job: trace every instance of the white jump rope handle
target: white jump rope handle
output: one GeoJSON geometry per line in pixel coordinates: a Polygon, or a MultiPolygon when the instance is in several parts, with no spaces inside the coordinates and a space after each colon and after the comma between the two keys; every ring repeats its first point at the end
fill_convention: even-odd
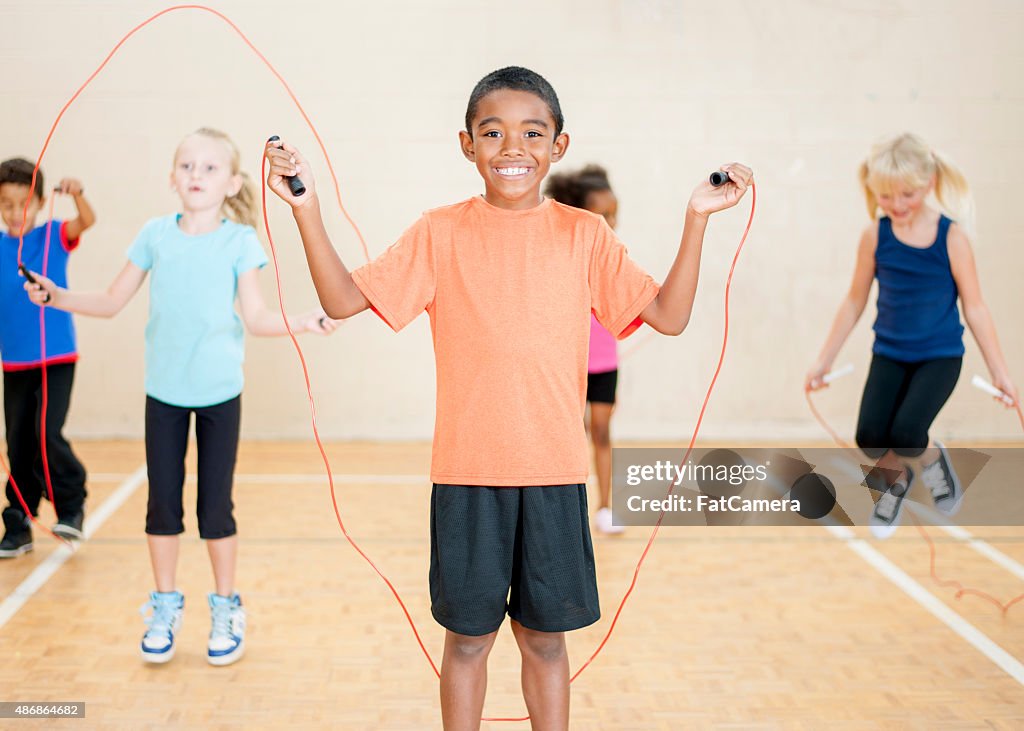
{"type": "Polygon", "coordinates": [[[1012,405],[1012,399],[1006,394],[979,375],[975,374],[972,378],[971,383],[972,385],[988,394],[1000,399],[1005,403],[1012,405]]]}
{"type": "Polygon", "coordinates": [[[848,375],[854,371],[854,365],[851,363],[832,371],[822,376],[822,382],[825,384],[829,384],[835,380],[844,376],[848,375]]]}

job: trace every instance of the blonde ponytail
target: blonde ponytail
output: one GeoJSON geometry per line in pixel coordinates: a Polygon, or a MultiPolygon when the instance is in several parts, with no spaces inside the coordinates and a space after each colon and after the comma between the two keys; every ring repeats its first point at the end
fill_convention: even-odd
{"type": "Polygon", "coordinates": [[[258,223],[260,209],[257,200],[256,186],[251,177],[244,171],[238,172],[242,179],[242,185],[238,193],[225,199],[224,208],[228,218],[236,222],[256,228],[258,223]]]}
{"type": "Polygon", "coordinates": [[[972,231],[974,223],[974,203],[966,178],[957,166],[947,157],[941,153],[933,150],[932,155],[935,162],[935,195],[942,207],[952,214],[953,218],[959,222],[966,230],[972,231]]]}
{"type": "Polygon", "coordinates": [[[869,217],[873,219],[877,216],[878,206],[878,201],[876,196],[869,184],[870,168],[866,160],[859,166],[858,176],[866,202],[869,217]]]}

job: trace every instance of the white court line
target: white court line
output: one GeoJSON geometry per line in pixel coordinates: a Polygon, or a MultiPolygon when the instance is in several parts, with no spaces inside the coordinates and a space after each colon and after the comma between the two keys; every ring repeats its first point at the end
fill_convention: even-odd
{"type": "Polygon", "coordinates": [[[908,503],[909,508],[916,514],[927,519],[937,527],[957,539],[964,542],[977,552],[1004,568],[1016,577],[1024,581],[1024,566],[982,539],[974,536],[968,531],[960,526],[945,524],[948,519],[940,513],[926,506],[915,503],[908,503]]]}
{"type": "Polygon", "coordinates": [[[824,526],[828,531],[841,540],[851,549],[925,609],[1008,674],[1020,684],[1024,686],[1024,665],[957,613],[951,609],[864,540],[857,537],[853,531],[843,526],[824,526]]]}
{"type": "MultiPolygon", "coordinates": [[[[852,530],[844,526],[823,526],[904,592],[1007,673],[1020,684],[1024,686],[1024,664],[1011,655],[890,561],[866,541],[858,538],[852,530]]],[[[938,525],[951,535],[968,541],[973,548],[1018,576],[1024,579],[1024,567],[981,540],[973,537],[969,532],[956,526],[938,525]]],[[[908,507],[916,513],[940,524],[945,521],[942,516],[922,505],[908,501],[908,507]]]]}
{"type": "MultiPolygon", "coordinates": [[[[0,605],[0,630],[35,593],[39,591],[66,561],[73,555],[74,551],[63,544],[58,544],[54,551],[36,567],[33,571],[0,605]]],[[[91,473],[89,479],[96,482],[112,482],[123,480],[119,486],[85,521],[84,530],[86,539],[90,538],[99,528],[131,495],[146,479],[146,467],[144,463],[131,474],[117,473],[91,473]]],[[[290,474],[239,474],[234,477],[237,484],[327,484],[328,477],[323,473],[306,474],[294,473],[290,474]]],[[[424,475],[397,474],[393,475],[367,474],[334,474],[334,482],[343,484],[429,484],[429,479],[424,475]]],[[[195,480],[195,474],[190,474],[187,479],[195,480]]]]}
{"type": "MultiPolygon", "coordinates": [[[[328,484],[327,475],[322,472],[317,473],[287,473],[283,474],[263,473],[236,473],[234,480],[236,484],[328,484]]],[[[334,483],[340,484],[430,484],[429,476],[425,473],[413,474],[340,474],[334,473],[334,483]]],[[[89,479],[96,482],[115,482],[128,478],[124,473],[90,473],[89,479]]],[[[197,477],[195,473],[187,473],[186,482],[194,482],[197,477]]]]}
{"type": "MultiPolygon", "coordinates": [[[[73,554],[76,549],[71,549],[61,542],[49,556],[40,563],[14,590],[0,605],[0,630],[19,610],[57,571],[73,554]]],[[[85,538],[89,539],[114,512],[121,507],[137,488],[146,481],[146,466],[142,465],[127,477],[121,485],[93,512],[87,518],[83,526],[85,538]]]]}

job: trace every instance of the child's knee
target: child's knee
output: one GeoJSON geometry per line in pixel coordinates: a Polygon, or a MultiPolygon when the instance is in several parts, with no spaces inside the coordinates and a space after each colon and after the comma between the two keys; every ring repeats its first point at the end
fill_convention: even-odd
{"type": "Polygon", "coordinates": [[[495,637],[496,633],[478,636],[462,635],[448,630],[446,637],[446,651],[458,660],[468,661],[486,659],[495,637]]]}
{"type": "Polygon", "coordinates": [[[595,445],[599,447],[609,447],[611,443],[610,438],[610,428],[605,424],[591,424],[591,437],[595,445]]]}
{"type": "Polygon", "coordinates": [[[566,656],[565,634],[561,632],[542,632],[521,627],[516,634],[519,646],[524,654],[528,653],[532,656],[545,662],[557,662],[563,660],[566,656]]]}

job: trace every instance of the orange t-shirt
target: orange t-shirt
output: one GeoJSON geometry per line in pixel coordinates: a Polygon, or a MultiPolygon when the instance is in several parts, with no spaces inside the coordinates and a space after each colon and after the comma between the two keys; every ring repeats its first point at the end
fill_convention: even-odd
{"type": "Polygon", "coordinates": [[[397,332],[426,309],[430,319],[436,362],[437,395],[431,478],[434,483],[487,486],[520,486],[583,483],[587,479],[589,458],[583,420],[584,416],[591,311],[610,332],[622,338],[637,328],[636,317],[656,297],[660,286],[627,256],[627,250],[601,216],[549,200],[528,210],[501,210],[477,196],[457,204],[428,211],[377,259],[352,273],[355,282],[380,317],[397,332]]]}

